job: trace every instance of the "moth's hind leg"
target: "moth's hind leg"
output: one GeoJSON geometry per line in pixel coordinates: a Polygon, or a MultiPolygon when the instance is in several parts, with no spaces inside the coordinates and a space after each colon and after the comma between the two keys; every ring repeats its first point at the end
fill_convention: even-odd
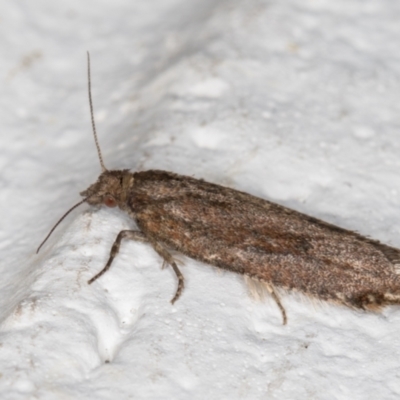
{"type": "Polygon", "coordinates": [[[118,235],[111,249],[109,258],[104,268],[98,273],[89,280],[88,285],[92,283],[106,272],[110,267],[116,255],[118,254],[121,242],[125,238],[132,240],[143,242],[149,242],[149,241],[142,232],[138,231],[128,230],[122,230],[118,235]]]}
{"type": "Polygon", "coordinates": [[[283,325],[286,325],[287,321],[287,318],[286,311],[281,302],[280,299],[273,286],[265,282],[263,282],[265,285],[268,291],[277,304],[282,314],[283,321],[283,325]]]}
{"type": "Polygon", "coordinates": [[[281,312],[283,321],[283,325],[286,325],[287,321],[287,317],[285,308],[284,308],[276,291],[275,290],[273,285],[265,281],[262,281],[255,277],[245,276],[245,282],[247,286],[252,297],[258,300],[263,299],[265,295],[265,291],[269,291],[268,292],[274,300],[278,306],[281,312]]]}
{"type": "Polygon", "coordinates": [[[172,267],[178,279],[178,286],[175,294],[171,301],[172,305],[179,298],[183,290],[184,286],[184,278],[177,265],[173,257],[162,245],[157,242],[153,241],[150,241],[150,242],[155,250],[163,259],[164,260],[163,265],[168,264],[172,267]]]}

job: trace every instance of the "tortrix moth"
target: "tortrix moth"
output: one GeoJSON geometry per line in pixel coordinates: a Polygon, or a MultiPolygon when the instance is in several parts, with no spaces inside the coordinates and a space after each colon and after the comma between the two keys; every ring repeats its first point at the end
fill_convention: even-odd
{"type": "Polygon", "coordinates": [[[91,95],[90,60],[88,53],[88,88],[93,132],[102,170],[97,182],[81,193],[84,199],[70,209],[57,223],[39,247],[38,251],[56,227],[71,211],[84,202],[94,206],[118,207],[129,215],[136,223],[140,230],[124,230],[119,233],[112,247],[108,261],[103,269],[88,281],[89,285],[105,273],[110,267],[124,238],[149,243],[165,262],[172,267],[178,279],[178,285],[172,303],[180,297],[184,286],[184,278],[169,251],[174,250],[199,261],[261,281],[267,288],[281,310],[284,325],[287,319],[285,310],[280,301],[276,289],[293,290],[322,300],[331,301],[357,309],[378,310],[383,306],[400,303],[400,276],[398,270],[400,259],[400,250],[370,239],[359,234],[336,226],[249,194],[198,179],[160,170],[151,170],[132,173],[128,170],[107,170],[104,165],[96,133],[91,95]]]}

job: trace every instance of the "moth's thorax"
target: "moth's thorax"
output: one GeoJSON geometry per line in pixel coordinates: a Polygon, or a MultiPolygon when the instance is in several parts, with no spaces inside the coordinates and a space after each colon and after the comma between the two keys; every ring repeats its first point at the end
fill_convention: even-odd
{"type": "Polygon", "coordinates": [[[129,193],[133,185],[134,180],[133,175],[129,170],[113,170],[103,172],[99,177],[97,181],[84,191],[79,194],[84,197],[85,197],[88,204],[93,205],[100,205],[104,204],[109,207],[113,207],[117,206],[123,209],[125,209],[129,193]]]}

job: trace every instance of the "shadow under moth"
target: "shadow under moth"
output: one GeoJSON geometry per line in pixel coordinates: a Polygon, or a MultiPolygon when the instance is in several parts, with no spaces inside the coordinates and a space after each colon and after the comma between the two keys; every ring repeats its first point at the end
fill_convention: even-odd
{"type": "Polygon", "coordinates": [[[203,180],[159,170],[132,172],[128,170],[107,170],[104,166],[96,133],[91,93],[90,60],[88,53],[88,90],[93,132],[101,166],[102,172],[97,181],[81,193],[84,199],[71,208],[56,224],[39,247],[38,251],[61,221],[74,209],[82,203],[97,206],[117,207],[126,212],[136,223],[139,230],[125,230],[120,232],[115,240],[105,267],[87,282],[91,284],[108,270],[118,252],[123,238],[149,243],[167,264],[173,268],[178,280],[177,290],[171,302],[175,302],[180,296],[184,287],[184,278],[170,252],[173,250],[199,261],[252,278],[263,283],[281,310],[284,325],[287,319],[285,310],[278,296],[277,290],[296,291],[315,298],[365,310],[378,310],[384,306],[400,303],[400,250],[282,206],[240,191],[207,182],[203,180]]]}

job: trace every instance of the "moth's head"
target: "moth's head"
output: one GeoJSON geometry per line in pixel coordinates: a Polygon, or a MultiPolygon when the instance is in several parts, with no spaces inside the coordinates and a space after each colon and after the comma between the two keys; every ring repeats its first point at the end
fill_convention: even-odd
{"type": "Polygon", "coordinates": [[[91,205],[100,205],[104,204],[108,207],[114,207],[118,206],[122,208],[126,203],[129,192],[133,184],[133,175],[127,170],[114,170],[110,171],[106,170],[99,176],[98,180],[87,189],[79,194],[86,199],[87,203],[91,205]]]}
{"type": "Polygon", "coordinates": [[[90,65],[90,58],[89,53],[87,53],[88,90],[91,119],[94,139],[98,153],[100,164],[103,172],[99,177],[97,181],[86,190],[80,193],[84,198],[68,210],[58,221],[53,227],[37,249],[37,253],[59,224],[75,209],[82,204],[86,202],[91,205],[100,205],[104,204],[109,207],[113,207],[118,206],[122,208],[126,205],[127,198],[130,190],[133,184],[133,175],[127,170],[122,170],[108,171],[105,166],[102,157],[97,137],[95,125],[91,92],[90,65]]]}

